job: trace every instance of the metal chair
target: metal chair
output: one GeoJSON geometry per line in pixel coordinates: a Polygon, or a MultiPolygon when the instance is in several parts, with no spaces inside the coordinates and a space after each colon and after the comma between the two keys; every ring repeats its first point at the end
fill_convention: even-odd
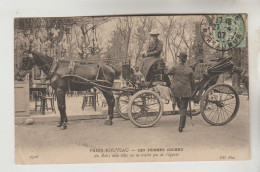
{"type": "Polygon", "coordinates": [[[42,96],[42,100],[44,99],[45,104],[44,106],[47,111],[50,110],[52,110],[53,113],[54,111],[56,115],[56,110],[54,104],[55,99],[56,101],[56,97],[55,90],[54,90],[49,86],[48,85],[46,95],[44,96],[42,96]],[[48,100],[50,103],[50,108],[48,105],[48,100]]]}
{"type": "Polygon", "coordinates": [[[38,106],[40,109],[41,112],[42,102],[42,93],[39,91],[33,91],[32,94],[33,99],[35,103],[35,111],[36,113],[38,106]],[[39,103],[40,101],[40,105],[39,103]]]}
{"type": "Polygon", "coordinates": [[[82,110],[85,110],[83,109],[87,106],[92,106],[96,112],[96,108],[97,96],[95,89],[94,92],[86,92],[83,96],[82,110]]]}

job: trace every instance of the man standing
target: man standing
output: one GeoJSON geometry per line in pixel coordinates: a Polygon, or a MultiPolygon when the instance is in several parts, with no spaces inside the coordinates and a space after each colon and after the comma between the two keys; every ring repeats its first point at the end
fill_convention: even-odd
{"type": "Polygon", "coordinates": [[[143,59],[143,63],[141,69],[141,71],[145,78],[147,78],[147,80],[149,80],[151,79],[147,76],[149,72],[150,68],[154,63],[160,59],[160,55],[163,49],[163,43],[158,38],[159,34],[158,31],[154,30],[150,32],[151,40],[149,44],[149,46],[147,52],[142,54],[143,59]]]}
{"type": "Polygon", "coordinates": [[[180,62],[178,65],[167,72],[168,75],[173,75],[173,81],[171,87],[173,95],[174,94],[177,105],[179,109],[180,115],[179,132],[182,132],[185,126],[187,111],[189,100],[192,95],[193,91],[195,87],[195,80],[193,74],[193,72],[191,68],[185,65],[185,64],[187,60],[187,54],[185,53],[180,53],[178,57],[179,57],[180,62]]]}

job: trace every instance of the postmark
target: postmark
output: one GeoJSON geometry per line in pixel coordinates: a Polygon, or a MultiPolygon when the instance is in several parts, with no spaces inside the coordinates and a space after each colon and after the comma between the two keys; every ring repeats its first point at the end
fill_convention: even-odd
{"type": "Polygon", "coordinates": [[[222,15],[214,15],[211,17],[209,17],[201,22],[201,34],[203,39],[207,45],[214,49],[222,51],[226,51],[237,46],[243,41],[245,32],[245,24],[243,18],[240,14],[224,14],[222,15]]]}

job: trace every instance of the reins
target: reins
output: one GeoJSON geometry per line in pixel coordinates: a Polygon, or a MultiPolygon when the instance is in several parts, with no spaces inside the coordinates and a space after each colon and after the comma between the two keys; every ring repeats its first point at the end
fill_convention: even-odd
{"type": "Polygon", "coordinates": [[[134,90],[132,89],[127,89],[129,90],[125,89],[118,89],[102,85],[101,85],[97,83],[87,79],[79,76],[77,75],[65,75],[61,76],[62,78],[65,77],[75,77],[85,81],[86,82],[77,81],[73,81],[73,82],[85,84],[89,83],[93,85],[99,89],[104,91],[109,92],[106,90],[115,91],[128,91],[130,92],[134,90]]]}

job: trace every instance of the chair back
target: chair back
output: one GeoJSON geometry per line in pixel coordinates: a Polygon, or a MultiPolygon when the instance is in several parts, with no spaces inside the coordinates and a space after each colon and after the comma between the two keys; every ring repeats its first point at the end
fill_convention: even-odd
{"type": "Polygon", "coordinates": [[[125,61],[122,66],[122,77],[126,80],[130,79],[131,70],[130,63],[130,62],[125,61]]]}

